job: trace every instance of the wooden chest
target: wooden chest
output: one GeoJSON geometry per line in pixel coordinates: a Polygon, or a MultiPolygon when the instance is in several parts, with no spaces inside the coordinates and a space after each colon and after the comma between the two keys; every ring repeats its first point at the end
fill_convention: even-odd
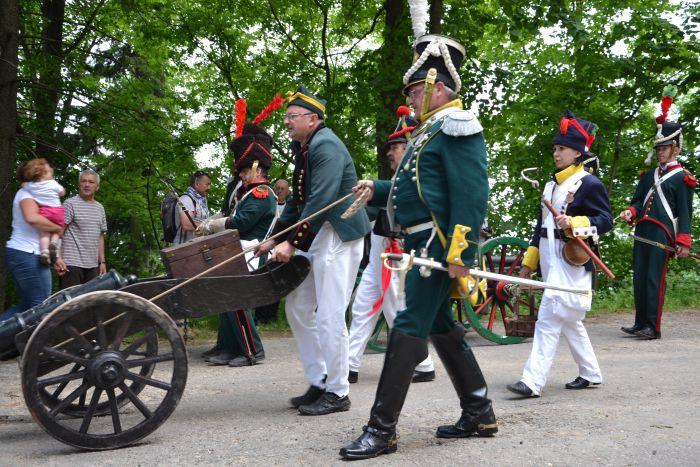
{"type": "MultiPolygon", "coordinates": [[[[195,276],[203,271],[232,257],[242,251],[239,234],[237,230],[228,229],[222,232],[198,238],[186,243],[162,249],[161,257],[169,276],[173,278],[187,278],[195,276]]],[[[248,273],[244,257],[241,257],[205,275],[206,277],[243,275],[248,273]]]]}

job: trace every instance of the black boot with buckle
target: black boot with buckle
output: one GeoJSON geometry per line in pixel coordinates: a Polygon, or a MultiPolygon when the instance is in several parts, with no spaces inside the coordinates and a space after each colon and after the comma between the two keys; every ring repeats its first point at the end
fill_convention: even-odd
{"type": "Polygon", "coordinates": [[[497,424],[491,401],[487,396],[488,389],[482,373],[472,351],[468,348],[464,339],[465,330],[461,324],[457,324],[450,332],[442,334],[431,334],[431,340],[448,374],[459,397],[462,413],[460,418],[454,425],[444,425],[437,428],[436,436],[440,438],[461,438],[473,436],[491,436],[498,431],[497,424]]]}
{"type": "Polygon", "coordinates": [[[355,460],[371,458],[383,454],[394,453],[397,449],[396,425],[412,379],[415,366],[428,356],[427,340],[392,331],[386,352],[384,363],[368,425],[363,428],[363,434],[350,444],[340,449],[340,456],[347,460],[355,460]]]}

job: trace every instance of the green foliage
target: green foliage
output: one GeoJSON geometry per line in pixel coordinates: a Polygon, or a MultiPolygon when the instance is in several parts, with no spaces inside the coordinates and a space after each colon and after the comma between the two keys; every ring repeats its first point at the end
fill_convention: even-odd
{"type": "MultiPolygon", "coordinates": [[[[226,149],[233,136],[233,105],[239,97],[247,98],[249,121],[277,94],[292,90],[301,82],[328,101],[328,123],[348,145],[361,177],[387,174],[381,146],[395,124],[394,110],[401,101],[401,79],[410,62],[410,25],[405,1],[301,0],[292,4],[278,0],[208,1],[163,0],[66,2],[56,53],[42,35],[50,24],[39,0],[28,0],[21,3],[22,38],[19,61],[19,125],[17,162],[36,156],[48,157],[55,166],[58,180],[74,195],[79,170],[92,166],[103,176],[98,198],[106,207],[109,224],[107,263],[123,272],[152,275],[161,273],[159,204],[166,191],[159,177],[173,177],[175,186],[182,192],[192,171],[203,167],[214,174],[209,206],[218,209],[231,165],[226,149]]],[[[657,0],[599,0],[561,1],[487,0],[480,2],[444,1],[442,32],[464,42],[468,53],[462,71],[464,104],[477,109],[487,137],[492,193],[488,219],[497,234],[529,237],[538,205],[538,194],[519,177],[522,168],[539,167],[537,178],[543,182],[552,171],[551,142],[560,115],[567,108],[599,125],[594,151],[600,155],[603,166],[601,177],[609,190],[614,213],[627,206],[655,129],[653,118],[665,86],[677,86],[676,104],[686,128],[684,165],[695,165],[700,123],[700,99],[696,84],[700,79],[700,7],[696,2],[657,0]]],[[[603,256],[619,278],[608,286],[619,292],[629,286],[631,254],[622,223],[602,240],[603,256]]],[[[262,122],[275,138],[275,164],[269,178],[290,177],[291,157],[281,111],[262,122]]],[[[692,231],[697,235],[700,222],[696,215],[692,231]]],[[[698,266],[686,264],[686,268],[698,273],[698,266]]]]}

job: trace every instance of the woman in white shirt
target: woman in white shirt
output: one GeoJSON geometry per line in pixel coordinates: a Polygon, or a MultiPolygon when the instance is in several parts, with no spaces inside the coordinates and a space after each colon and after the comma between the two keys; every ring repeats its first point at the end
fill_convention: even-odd
{"type": "MultiPolygon", "coordinates": [[[[4,311],[0,316],[1,322],[44,301],[51,294],[51,278],[50,265],[40,263],[40,231],[62,234],[63,229],[40,214],[39,205],[25,189],[20,188],[14,197],[12,212],[12,234],[6,245],[5,258],[6,270],[10,272],[19,296],[19,303],[4,311]]],[[[35,172],[44,170],[48,162],[44,159],[32,159],[21,164],[16,173],[23,183],[34,179],[35,172]]]]}

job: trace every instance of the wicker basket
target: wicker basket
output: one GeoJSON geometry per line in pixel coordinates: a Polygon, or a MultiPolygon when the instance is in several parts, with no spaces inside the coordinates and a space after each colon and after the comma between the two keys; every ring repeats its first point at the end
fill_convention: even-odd
{"type": "Polygon", "coordinates": [[[505,328],[507,336],[520,337],[534,337],[535,326],[537,320],[537,316],[531,315],[517,315],[513,317],[505,318],[505,328]]]}

